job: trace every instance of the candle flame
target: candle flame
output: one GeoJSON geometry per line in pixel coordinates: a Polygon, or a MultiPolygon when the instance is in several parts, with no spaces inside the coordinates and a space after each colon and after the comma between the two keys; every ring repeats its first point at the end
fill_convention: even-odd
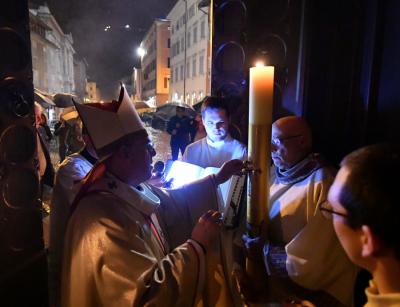
{"type": "Polygon", "coordinates": [[[264,67],[264,63],[260,61],[258,62],[257,62],[255,66],[258,67],[264,67]]]}

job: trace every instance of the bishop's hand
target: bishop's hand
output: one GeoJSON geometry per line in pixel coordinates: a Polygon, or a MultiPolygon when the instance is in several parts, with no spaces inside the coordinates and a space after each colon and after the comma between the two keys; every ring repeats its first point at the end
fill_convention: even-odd
{"type": "Polygon", "coordinates": [[[244,167],[244,165],[243,161],[236,159],[232,160],[231,160],[224,163],[219,171],[215,176],[215,180],[218,185],[223,183],[229,179],[234,175],[242,175],[242,171],[244,167]]]}

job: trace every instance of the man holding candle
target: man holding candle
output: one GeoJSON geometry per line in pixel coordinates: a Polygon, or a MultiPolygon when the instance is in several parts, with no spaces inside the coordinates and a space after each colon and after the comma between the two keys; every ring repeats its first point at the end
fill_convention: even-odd
{"type": "MultiPolygon", "coordinates": [[[[266,295],[263,299],[269,301],[282,301],[288,298],[296,298],[307,299],[319,306],[352,306],[354,283],[358,271],[355,266],[351,264],[335,236],[332,224],[318,209],[327,199],[328,190],[334,179],[334,171],[318,154],[312,153],[312,138],[310,129],[305,121],[299,117],[292,116],[279,119],[272,125],[271,156],[275,167],[272,172],[270,187],[269,220],[263,236],[255,238],[243,237],[249,257],[260,264],[264,263],[268,277],[266,295]]],[[[242,285],[242,289],[247,289],[246,285],[242,285]]]]}

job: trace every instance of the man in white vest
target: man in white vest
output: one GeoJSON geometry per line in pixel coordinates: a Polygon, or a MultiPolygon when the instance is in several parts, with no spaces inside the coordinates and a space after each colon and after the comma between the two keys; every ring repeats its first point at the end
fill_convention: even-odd
{"type": "Polygon", "coordinates": [[[118,100],[111,103],[75,105],[90,136],[100,160],[85,179],[72,206],[72,213],[67,229],[64,248],[62,288],[62,306],[203,306],[224,305],[222,285],[213,279],[205,264],[207,252],[214,246],[219,229],[220,214],[212,209],[216,207],[216,187],[242,168],[242,161],[235,160],[227,163],[219,173],[177,190],[162,191],[143,183],[151,177],[151,162],[155,153],[148,136],[123,86],[118,100]]]}

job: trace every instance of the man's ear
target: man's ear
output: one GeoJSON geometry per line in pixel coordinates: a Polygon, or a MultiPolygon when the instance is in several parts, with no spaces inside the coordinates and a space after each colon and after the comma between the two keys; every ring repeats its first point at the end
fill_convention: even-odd
{"type": "Polygon", "coordinates": [[[305,139],[304,135],[300,135],[297,140],[298,143],[297,143],[302,150],[303,151],[307,151],[308,147],[307,149],[306,138],[305,139]]]}
{"type": "Polygon", "coordinates": [[[123,145],[121,145],[118,150],[117,153],[121,157],[125,159],[129,158],[130,154],[130,150],[129,146],[123,145]]]}
{"type": "Polygon", "coordinates": [[[302,134],[299,138],[299,141],[298,141],[301,147],[307,154],[312,150],[312,146],[311,141],[307,135],[302,134]]]}
{"type": "Polygon", "coordinates": [[[364,224],[361,228],[362,235],[361,236],[362,252],[362,256],[365,258],[375,256],[381,252],[382,248],[382,243],[378,237],[374,234],[369,226],[365,225],[364,224]]]}

